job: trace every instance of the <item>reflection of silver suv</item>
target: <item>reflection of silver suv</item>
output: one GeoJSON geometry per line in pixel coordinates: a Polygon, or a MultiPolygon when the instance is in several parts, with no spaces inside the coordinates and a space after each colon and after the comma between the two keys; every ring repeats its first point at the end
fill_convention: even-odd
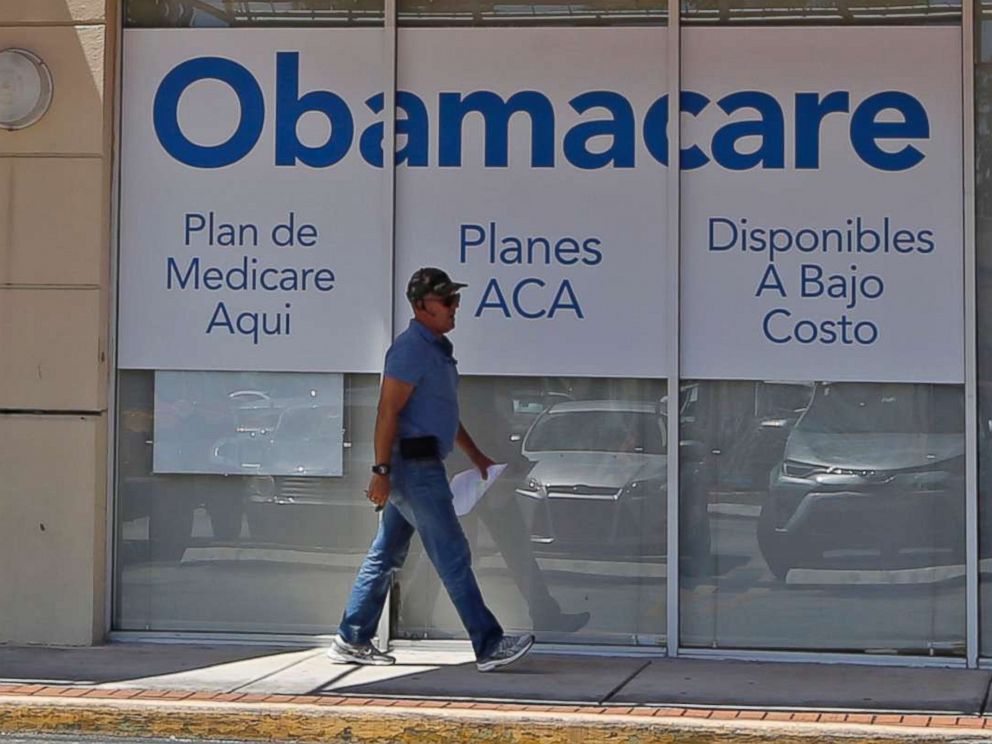
{"type": "MultiPolygon", "coordinates": [[[[666,504],[667,482],[666,423],[663,400],[656,403],[633,401],[591,400],[555,404],[536,419],[523,440],[521,453],[531,468],[515,492],[529,500],[534,508],[532,540],[553,550],[582,553],[587,556],[602,552],[623,552],[640,555],[664,553],[666,541],[667,508],[666,504]]],[[[694,499],[700,515],[684,515],[708,535],[705,499],[694,499]]],[[[701,530],[697,529],[693,544],[709,554],[709,541],[700,539],[701,530]]]]}
{"type": "Polygon", "coordinates": [[[963,397],[958,387],[899,384],[819,383],[810,405],[788,438],[782,462],[771,472],[769,497],[762,509],[758,529],[759,544],[767,565],[777,577],[784,578],[791,567],[854,567],[891,568],[922,563],[926,565],[963,561],[964,536],[964,474],[963,397]]]}

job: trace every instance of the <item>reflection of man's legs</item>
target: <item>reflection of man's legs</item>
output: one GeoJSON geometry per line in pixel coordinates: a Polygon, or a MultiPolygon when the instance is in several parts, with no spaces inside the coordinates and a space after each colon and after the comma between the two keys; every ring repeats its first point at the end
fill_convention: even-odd
{"type": "MultiPolygon", "coordinates": [[[[526,603],[534,630],[574,632],[585,626],[590,617],[589,612],[565,613],[552,595],[534,554],[530,533],[519,504],[512,493],[501,493],[499,489],[494,488],[484,496],[470,515],[461,519],[463,530],[472,545],[477,542],[478,520],[482,521],[506,564],[508,573],[526,603]]],[[[435,623],[433,613],[440,585],[436,577],[427,568],[418,551],[414,551],[403,573],[404,583],[401,612],[407,624],[429,626],[435,623]]]]}
{"type": "Polygon", "coordinates": [[[551,595],[541,569],[536,560],[530,538],[530,531],[524,520],[520,507],[512,493],[501,492],[494,489],[480,501],[477,511],[503,557],[512,578],[528,605],[530,617],[535,630],[556,630],[572,632],[584,626],[589,618],[588,613],[563,614],[559,604],[551,595]]]}
{"type": "Polygon", "coordinates": [[[390,586],[393,573],[404,564],[414,528],[391,500],[386,505],[378,531],[357,575],[339,629],[340,637],[349,643],[358,645],[368,643],[375,633],[390,586]]]}
{"type": "Polygon", "coordinates": [[[415,525],[426,552],[434,565],[459,616],[469,635],[477,658],[484,658],[494,649],[503,636],[503,630],[484,602],[471,566],[471,555],[468,543],[454,510],[451,494],[443,464],[438,461],[406,463],[395,472],[396,483],[403,496],[399,503],[404,514],[415,525]]]}

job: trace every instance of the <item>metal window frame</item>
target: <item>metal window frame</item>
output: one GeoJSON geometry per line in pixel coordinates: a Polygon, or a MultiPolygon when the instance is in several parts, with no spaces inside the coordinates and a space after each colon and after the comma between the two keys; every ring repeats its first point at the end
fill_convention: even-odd
{"type": "MultiPolygon", "coordinates": [[[[384,89],[384,120],[383,149],[386,198],[385,233],[388,246],[389,266],[384,302],[388,303],[390,324],[389,339],[395,338],[397,326],[394,297],[396,272],[396,159],[397,145],[395,132],[396,114],[397,66],[397,0],[385,0],[384,11],[384,32],[386,36],[386,56],[384,89]],[[384,162],[388,153],[388,163],[384,162]]],[[[393,593],[389,590],[377,630],[377,638],[380,644],[388,645],[392,635],[391,621],[393,605],[393,593]]],[[[379,518],[380,524],[384,514],[380,511],[379,518]]]]}
{"type": "Polygon", "coordinates": [[[113,28],[105,27],[105,40],[113,36],[114,50],[114,74],[112,116],[113,139],[110,156],[113,160],[111,168],[110,225],[109,245],[111,256],[107,304],[109,317],[107,347],[108,380],[107,401],[107,413],[106,508],[105,585],[103,613],[103,634],[107,639],[112,636],[114,624],[114,605],[117,598],[116,570],[118,511],[117,488],[118,378],[119,274],[120,252],[122,119],[123,101],[123,61],[125,0],[118,0],[114,5],[114,23],[113,28]]]}
{"type": "Polygon", "coordinates": [[[968,668],[979,668],[979,512],[978,503],[977,340],[976,228],[975,179],[975,45],[976,21],[975,4],[981,0],[962,0],[962,134],[964,270],[964,306],[965,422],[965,476],[966,618],[966,660],[968,668]]]}
{"type": "Polygon", "coordinates": [[[680,579],[679,575],[680,475],[680,396],[681,362],[680,358],[681,304],[681,125],[680,102],[682,53],[681,46],[681,0],[668,0],[667,53],[667,79],[669,135],[668,140],[667,203],[667,249],[668,261],[666,347],[669,367],[667,413],[668,438],[667,445],[667,531],[666,626],[663,630],[667,643],[667,657],[679,657],[680,635],[680,579]]]}

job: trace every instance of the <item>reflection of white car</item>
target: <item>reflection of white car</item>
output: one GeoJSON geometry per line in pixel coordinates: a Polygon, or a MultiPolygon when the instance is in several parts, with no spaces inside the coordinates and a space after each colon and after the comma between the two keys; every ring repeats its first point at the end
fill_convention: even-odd
{"type": "Polygon", "coordinates": [[[235,419],[235,429],[240,434],[265,434],[273,430],[278,420],[279,409],[268,394],[255,390],[241,390],[228,393],[228,399],[231,403],[235,419]]]}
{"type": "MultiPolygon", "coordinates": [[[[535,504],[532,541],[588,556],[607,551],[664,553],[667,518],[667,467],[665,402],[590,400],[560,403],[548,409],[533,423],[523,440],[521,454],[531,467],[516,493],[535,504]]],[[[692,499],[684,518],[695,527],[694,549],[709,553],[708,527],[705,499],[692,499]]],[[[686,468],[685,477],[692,479],[692,468],[686,468]]]]}
{"type": "Polygon", "coordinates": [[[521,454],[535,464],[530,473],[527,486],[517,492],[529,497],[570,498],[584,496],[591,500],[617,500],[624,485],[636,479],[665,477],[666,468],[664,418],[655,405],[648,403],[605,401],[562,402],[550,408],[533,424],[523,441],[521,454]]]}
{"type": "Polygon", "coordinates": [[[271,430],[254,430],[223,438],[214,443],[211,452],[211,466],[227,472],[253,472],[276,475],[340,475],[340,459],[336,463],[334,455],[340,458],[343,436],[341,409],[334,406],[323,406],[309,404],[277,409],[277,418],[271,430]]]}

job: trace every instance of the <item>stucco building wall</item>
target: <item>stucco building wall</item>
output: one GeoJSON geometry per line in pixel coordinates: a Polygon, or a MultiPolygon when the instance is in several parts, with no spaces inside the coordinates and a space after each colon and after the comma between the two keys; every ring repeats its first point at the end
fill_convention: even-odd
{"type": "Polygon", "coordinates": [[[111,199],[116,3],[111,0],[4,0],[0,5],[0,49],[25,48],[43,58],[54,78],[54,99],[42,121],[20,132],[0,131],[0,514],[0,643],[88,644],[101,640],[105,632],[107,498],[108,356],[111,247],[111,199]]]}

